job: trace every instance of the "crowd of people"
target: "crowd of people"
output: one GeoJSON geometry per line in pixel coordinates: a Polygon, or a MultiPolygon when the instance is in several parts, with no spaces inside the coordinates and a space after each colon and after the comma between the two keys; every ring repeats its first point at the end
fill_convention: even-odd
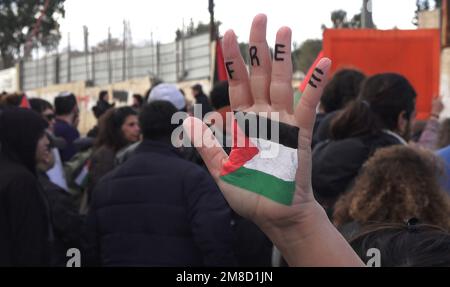
{"type": "MultiPolygon", "coordinates": [[[[261,61],[248,75],[233,32],[229,30],[224,37],[224,58],[234,65],[228,81],[217,83],[207,97],[199,84],[191,87],[196,103],[202,107],[201,114],[192,113],[184,94],[173,84],[155,82],[145,97],[135,94],[131,107],[110,105],[108,92],[102,91],[92,112],[99,121],[84,137],[77,129],[80,118],[76,94],[60,93],[51,104],[43,99],[29,99],[29,107],[21,107],[26,97],[20,94],[2,94],[0,100],[0,266],[65,266],[67,249],[79,248],[83,266],[363,266],[368,260],[367,250],[375,248],[381,252],[381,266],[450,266],[450,120],[441,118],[443,107],[441,99],[434,99],[430,119],[422,122],[416,121],[416,91],[404,76],[392,73],[369,75],[354,69],[342,69],[326,81],[331,62],[325,58],[316,65],[322,78],[306,88],[297,107],[293,107],[291,76],[290,61],[261,61]],[[298,162],[293,203],[289,205],[280,204],[263,195],[224,182],[220,178],[222,166],[236,150],[232,146],[233,130],[226,114],[234,111],[281,112],[280,121],[299,128],[298,162]],[[193,126],[208,132],[213,127],[220,146],[174,147],[172,134],[183,123],[187,138],[194,142],[207,140],[190,133],[193,126]],[[204,125],[211,110],[223,117],[222,124],[204,125]],[[181,111],[191,115],[182,123],[172,123],[172,116],[181,111]]],[[[263,14],[254,19],[250,39],[261,46],[267,20],[263,14]]],[[[277,35],[277,43],[290,48],[290,29],[282,28],[277,35]]],[[[268,55],[259,55],[261,59],[270,59],[269,49],[259,49],[268,55]]]]}

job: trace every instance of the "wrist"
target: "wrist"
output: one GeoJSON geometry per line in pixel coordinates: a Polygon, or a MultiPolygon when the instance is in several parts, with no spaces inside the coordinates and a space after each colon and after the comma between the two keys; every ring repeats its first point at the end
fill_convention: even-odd
{"type": "Polygon", "coordinates": [[[294,219],[297,224],[290,224],[268,231],[263,229],[281,253],[290,266],[297,267],[348,267],[352,266],[361,268],[364,264],[345,239],[330,221],[324,209],[316,202],[308,207],[307,213],[303,213],[299,221],[294,219]]]}
{"type": "Polygon", "coordinates": [[[328,225],[334,228],[322,206],[314,200],[315,201],[297,208],[302,210],[301,214],[291,219],[291,221],[284,224],[271,224],[266,222],[262,224],[258,224],[263,231],[280,251],[285,259],[289,262],[292,262],[289,257],[293,258],[298,257],[296,250],[302,249],[304,244],[313,236],[317,233],[318,228],[320,229],[328,225]]]}

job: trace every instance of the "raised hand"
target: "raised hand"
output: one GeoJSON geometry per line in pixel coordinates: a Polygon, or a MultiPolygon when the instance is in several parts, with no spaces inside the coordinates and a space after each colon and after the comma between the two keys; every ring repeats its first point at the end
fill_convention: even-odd
{"type": "MultiPolygon", "coordinates": [[[[331,231],[335,236],[339,236],[328,221],[324,212],[314,198],[311,185],[311,140],[316,111],[331,64],[331,60],[324,58],[318,63],[314,74],[297,107],[293,107],[291,46],[291,30],[287,27],[281,28],[278,32],[272,61],[266,38],[267,17],[261,14],[255,17],[252,26],[249,47],[251,71],[249,76],[239,49],[236,37],[233,31],[226,32],[223,42],[225,62],[228,73],[230,87],[229,91],[232,110],[239,114],[254,113],[267,113],[267,117],[279,121],[280,132],[287,131],[285,140],[280,134],[280,141],[293,142],[288,138],[294,136],[294,146],[287,144],[278,157],[272,158],[270,163],[263,160],[249,165],[265,172],[261,174],[272,174],[272,181],[264,181],[260,174],[249,173],[244,164],[257,157],[260,142],[258,138],[250,139],[246,145],[247,153],[240,148],[234,148],[229,157],[219,145],[208,127],[198,119],[188,118],[184,123],[184,127],[230,205],[237,213],[254,221],[282,251],[292,265],[309,265],[307,261],[298,261],[295,256],[296,252],[291,252],[303,237],[300,231],[306,236],[316,235],[331,231]],[[311,228],[311,222],[316,223],[326,221],[329,229],[318,231],[315,227],[311,228]],[[230,178],[230,171],[236,173],[230,178]]],[[[249,136],[238,129],[236,133],[240,138],[249,136]]]]}

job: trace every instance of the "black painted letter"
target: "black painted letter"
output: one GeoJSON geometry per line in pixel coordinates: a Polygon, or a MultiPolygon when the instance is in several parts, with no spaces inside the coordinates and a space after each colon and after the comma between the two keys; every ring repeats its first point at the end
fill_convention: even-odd
{"type": "Polygon", "coordinates": [[[251,65],[255,67],[254,60],[256,60],[257,66],[260,66],[260,61],[257,55],[257,47],[255,46],[251,46],[249,50],[251,61],[251,65]]]}
{"type": "Polygon", "coordinates": [[[232,70],[231,65],[234,63],[231,61],[229,61],[225,63],[229,78],[232,79],[233,79],[233,76],[234,70],[232,70]]]}
{"type": "Polygon", "coordinates": [[[286,47],[285,45],[281,44],[276,44],[275,47],[275,60],[278,61],[284,61],[284,59],[279,57],[280,54],[285,54],[286,52],[281,50],[281,49],[286,47]]]}

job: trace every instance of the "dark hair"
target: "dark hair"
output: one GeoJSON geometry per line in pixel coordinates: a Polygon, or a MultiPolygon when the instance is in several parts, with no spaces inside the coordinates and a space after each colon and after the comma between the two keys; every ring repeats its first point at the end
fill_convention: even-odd
{"type": "Polygon", "coordinates": [[[224,81],[220,82],[215,85],[210,93],[210,97],[211,103],[215,110],[221,109],[221,108],[225,107],[230,106],[229,91],[229,86],[228,81],[224,81]]]}
{"type": "Polygon", "coordinates": [[[14,107],[5,107],[0,112],[0,152],[9,159],[23,165],[34,174],[36,171],[36,150],[38,141],[45,133],[48,123],[43,119],[41,115],[31,110],[14,107]]]}
{"type": "Polygon", "coordinates": [[[138,101],[139,106],[142,106],[144,102],[144,98],[139,94],[134,94],[133,97],[135,99],[138,101]]]}
{"type": "Polygon", "coordinates": [[[169,102],[165,101],[155,101],[144,106],[139,116],[139,120],[141,129],[144,139],[157,140],[164,140],[169,138],[177,126],[176,124],[172,124],[171,121],[173,115],[178,112],[175,106],[169,102]]]}
{"type": "Polygon", "coordinates": [[[31,109],[40,114],[41,114],[46,110],[50,109],[53,110],[53,106],[47,101],[42,99],[36,98],[34,98],[29,100],[29,103],[31,107],[31,109]]]}
{"type": "Polygon", "coordinates": [[[200,84],[196,84],[190,88],[194,89],[193,90],[201,93],[203,92],[203,88],[200,84]]]}
{"type": "Polygon", "coordinates": [[[336,73],[330,81],[325,87],[320,102],[323,109],[325,113],[330,113],[339,110],[343,108],[350,102],[358,97],[362,83],[366,77],[362,72],[356,70],[350,69],[342,69],[336,73]]]}
{"type": "Polygon", "coordinates": [[[415,109],[416,92],[412,86],[406,78],[398,74],[387,73],[385,74],[380,74],[370,77],[364,81],[359,97],[338,114],[331,124],[331,139],[336,140],[365,135],[378,133],[385,129],[394,131],[397,129],[398,117],[403,110],[406,113],[405,118],[409,120],[415,109]]]}
{"type": "Polygon", "coordinates": [[[54,101],[54,103],[55,111],[56,115],[67,115],[71,113],[77,104],[77,102],[76,98],[74,94],[66,94],[68,95],[57,96],[54,101]]]}
{"type": "Polygon", "coordinates": [[[377,248],[380,252],[381,267],[450,267],[450,234],[444,230],[434,226],[421,224],[382,224],[365,227],[357,236],[350,240],[351,246],[363,261],[365,262],[369,259],[367,253],[369,249],[377,248]]]}
{"type": "Polygon", "coordinates": [[[100,117],[99,124],[99,128],[98,135],[95,142],[95,149],[99,148],[102,146],[106,146],[112,149],[116,152],[129,144],[129,143],[125,138],[122,132],[121,128],[124,123],[128,117],[133,115],[137,116],[137,112],[130,107],[123,107],[119,108],[111,108],[100,117]]]}
{"type": "Polygon", "coordinates": [[[24,95],[22,94],[15,93],[13,94],[8,94],[4,95],[1,99],[0,105],[8,106],[19,107],[21,103],[22,99],[24,95]]]}
{"type": "Polygon", "coordinates": [[[99,96],[99,100],[104,100],[104,97],[108,95],[108,91],[104,90],[102,90],[101,92],[100,90],[99,96]]]}

